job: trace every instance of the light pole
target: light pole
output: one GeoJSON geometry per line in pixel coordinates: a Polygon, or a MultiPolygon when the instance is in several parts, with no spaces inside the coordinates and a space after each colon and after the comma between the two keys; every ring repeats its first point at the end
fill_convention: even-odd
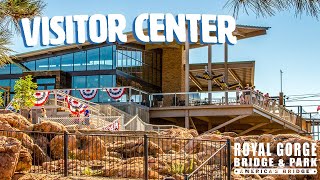
{"type": "Polygon", "coordinates": [[[285,105],[284,96],[283,92],[282,79],[283,75],[283,72],[280,68],[280,82],[281,90],[279,94],[279,103],[281,106],[285,105]]]}
{"type": "Polygon", "coordinates": [[[283,92],[283,88],[282,84],[283,80],[283,72],[280,68],[280,80],[281,90],[281,94],[283,92]]]}

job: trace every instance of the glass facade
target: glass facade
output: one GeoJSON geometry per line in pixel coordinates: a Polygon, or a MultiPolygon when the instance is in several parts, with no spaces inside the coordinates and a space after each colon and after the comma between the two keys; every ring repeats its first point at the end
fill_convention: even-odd
{"type": "Polygon", "coordinates": [[[117,65],[117,69],[122,71],[128,74],[143,80],[144,81],[151,84],[156,86],[161,87],[161,72],[162,56],[161,58],[162,53],[159,51],[145,51],[134,49],[129,47],[125,47],[119,46],[116,52],[117,65]]]}
{"type": "MultiPolygon", "coordinates": [[[[115,86],[116,76],[114,75],[96,75],[92,76],[73,76],[72,79],[72,87],[73,89],[90,88],[98,88],[109,87],[113,87],[115,86]]],[[[92,101],[95,102],[102,102],[100,103],[106,102],[110,102],[113,100],[105,93],[107,92],[99,90],[98,93],[92,101]]],[[[72,91],[73,94],[72,95],[79,98],[83,98],[82,97],[79,91],[72,91]]]]}
{"type": "MultiPolygon", "coordinates": [[[[39,90],[40,89],[53,89],[58,86],[55,83],[60,83],[61,79],[54,82],[53,79],[49,74],[47,78],[45,73],[41,73],[41,71],[62,71],[67,73],[64,77],[70,77],[71,83],[64,83],[64,85],[58,87],[75,88],[95,88],[104,87],[127,86],[131,86],[152,92],[152,89],[148,89],[151,84],[153,89],[155,86],[161,88],[161,76],[162,52],[159,50],[153,50],[147,51],[125,45],[107,45],[103,46],[97,46],[92,48],[74,49],[65,53],[59,52],[45,55],[38,59],[26,59],[27,61],[21,64],[32,72],[37,80],[39,90]],[[119,71],[123,72],[120,75],[115,74],[119,71]],[[117,71],[107,71],[109,70],[119,70],[117,71]]],[[[22,76],[23,71],[19,66],[12,64],[8,64],[0,69],[0,86],[11,86],[11,92],[13,92],[14,83],[18,78],[22,76]],[[7,79],[7,78],[9,74],[11,79],[7,79]]],[[[112,100],[104,92],[100,92],[92,101],[97,102],[108,102],[112,100]]],[[[81,98],[81,95],[76,90],[74,96],[81,98]]]]}

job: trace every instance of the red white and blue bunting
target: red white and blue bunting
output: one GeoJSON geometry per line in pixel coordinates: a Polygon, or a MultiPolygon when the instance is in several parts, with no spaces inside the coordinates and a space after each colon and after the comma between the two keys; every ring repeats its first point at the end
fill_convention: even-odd
{"type": "Polygon", "coordinates": [[[119,120],[116,120],[114,121],[110,124],[106,126],[101,128],[101,130],[108,131],[119,131],[120,129],[120,125],[119,120]]]}
{"type": "Polygon", "coordinates": [[[97,95],[98,89],[80,89],[79,91],[81,95],[85,100],[89,101],[93,99],[97,95]]]}
{"type": "MultiPolygon", "coordinates": [[[[61,92],[65,94],[70,95],[71,94],[71,90],[69,89],[65,90],[58,90],[61,92]]],[[[58,94],[57,95],[57,99],[63,101],[65,99],[67,98],[58,94]]]]}
{"type": "Polygon", "coordinates": [[[35,95],[33,95],[36,99],[34,103],[35,106],[41,106],[45,104],[48,99],[50,92],[51,91],[39,91],[37,92],[33,94],[35,95]]]}
{"type": "Polygon", "coordinates": [[[127,88],[107,88],[106,91],[111,98],[116,100],[117,99],[121,98],[122,96],[125,92],[125,89],[127,88]]]}
{"type": "Polygon", "coordinates": [[[81,115],[85,110],[84,108],[85,108],[88,106],[84,104],[79,102],[78,101],[74,99],[69,96],[68,98],[67,96],[68,107],[71,112],[71,113],[76,114],[77,114],[77,109],[81,115]]]}

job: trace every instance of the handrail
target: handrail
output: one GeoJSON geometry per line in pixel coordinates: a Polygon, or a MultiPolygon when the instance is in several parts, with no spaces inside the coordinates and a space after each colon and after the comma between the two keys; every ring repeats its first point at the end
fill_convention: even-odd
{"type": "Polygon", "coordinates": [[[198,169],[200,169],[208,162],[219,152],[225,147],[228,145],[226,144],[223,145],[223,146],[214,153],[205,161],[199,166],[191,173],[188,175],[188,179],[189,178],[193,175],[198,171],[200,170],[198,169]]]}
{"type": "Polygon", "coordinates": [[[140,122],[143,126],[148,127],[152,127],[152,129],[153,131],[155,126],[156,128],[159,132],[161,128],[159,127],[167,127],[176,128],[180,128],[179,126],[171,125],[160,125],[150,124],[145,122],[140,119],[138,115],[136,115],[130,119],[125,125],[124,123],[124,127],[128,126],[131,123],[135,120],[139,121],[139,124],[140,122]]]}

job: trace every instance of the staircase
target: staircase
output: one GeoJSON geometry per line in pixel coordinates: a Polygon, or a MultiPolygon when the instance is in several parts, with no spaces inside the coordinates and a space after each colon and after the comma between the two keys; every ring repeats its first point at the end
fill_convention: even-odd
{"type": "MultiPolygon", "coordinates": [[[[178,127],[155,125],[149,124],[149,108],[132,102],[125,103],[103,104],[99,104],[88,101],[74,97],[63,92],[58,90],[51,90],[50,95],[48,100],[44,106],[46,108],[47,112],[48,119],[52,119],[54,121],[58,120],[61,121],[66,121],[66,119],[70,118],[71,111],[69,110],[67,99],[70,98],[79,103],[87,106],[87,108],[90,112],[90,117],[93,119],[107,120],[111,119],[115,117],[122,117],[122,123],[123,130],[138,131],[148,131],[153,130],[158,131],[170,128],[178,128],[178,127]]],[[[38,118],[40,114],[40,107],[32,107],[33,114],[33,118],[34,122],[38,122],[38,118]]],[[[14,100],[10,102],[11,105],[14,100]]]]}

